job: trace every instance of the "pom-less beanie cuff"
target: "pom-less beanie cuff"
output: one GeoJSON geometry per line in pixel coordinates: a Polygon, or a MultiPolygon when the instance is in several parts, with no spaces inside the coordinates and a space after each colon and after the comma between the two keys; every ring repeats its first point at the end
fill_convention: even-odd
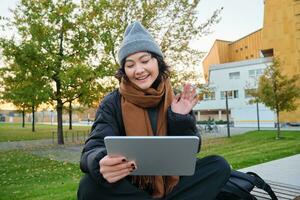
{"type": "Polygon", "coordinates": [[[127,27],[125,32],[123,41],[120,47],[118,54],[118,60],[119,64],[128,56],[135,53],[143,51],[152,52],[162,57],[163,57],[163,53],[161,52],[160,48],[156,42],[154,40],[148,31],[144,28],[140,22],[134,22],[127,27]]]}

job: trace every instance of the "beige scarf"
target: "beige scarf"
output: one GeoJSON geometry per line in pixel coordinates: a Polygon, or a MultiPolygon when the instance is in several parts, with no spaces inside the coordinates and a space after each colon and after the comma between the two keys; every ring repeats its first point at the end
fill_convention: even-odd
{"type": "MultiPolygon", "coordinates": [[[[121,101],[122,116],[123,118],[126,134],[128,136],[152,136],[153,133],[148,113],[147,108],[155,107],[159,105],[158,117],[157,122],[157,131],[155,135],[160,136],[166,135],[167,131],[167,109],[171,104],[173,97],[173,93],[170,81],[170,79],[162,80],[157,89],[151,88],[144,90],[140,89],[139,87],[127,80],[123,78],[121,82],[119,90],[122,96],[121,101]]],[[[152,196],[155,198],[159,198],[163,197],[170,192],[177,184],[179,180],[179,176],[133,176],[133,183],[137,184],[141,189],[145,189],[149,188],[153,191],[152,196]]]]}

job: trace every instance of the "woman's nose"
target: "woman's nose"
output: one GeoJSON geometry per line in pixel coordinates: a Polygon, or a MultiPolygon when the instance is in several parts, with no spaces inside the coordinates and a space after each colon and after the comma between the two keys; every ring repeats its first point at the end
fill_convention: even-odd
{"type": "Polygon", "coordinates": [[[136,69],[135,73],[138,74],[140,74],[144,72],[146,70],[141,66],[137,66],[136,69]]]}

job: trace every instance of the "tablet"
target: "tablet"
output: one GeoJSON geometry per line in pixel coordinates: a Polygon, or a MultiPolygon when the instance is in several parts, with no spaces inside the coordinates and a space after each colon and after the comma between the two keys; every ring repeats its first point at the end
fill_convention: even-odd
{"type": "Polygon", "coordinates": [[[196,136],[106,136],[104,139],[108,155],[114,156],[118,155],[125,156],[129,161],[134,160],[137,165],[137,169],[132,172],[131,175],[171,175],[186,176],[194,174],[199,143],[199,138],[196,136]]]}

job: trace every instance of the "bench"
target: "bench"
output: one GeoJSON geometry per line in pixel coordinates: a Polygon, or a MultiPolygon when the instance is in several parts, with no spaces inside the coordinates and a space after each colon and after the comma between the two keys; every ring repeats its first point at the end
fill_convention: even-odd
{"type": "MultiPolygon", "coordinates": [[[[298,195],[300,200],[300,187],[292,185],[270,181],[267,180],[266,182],[270,185],[272,189],[275,193],[278,198],[278,200],[294,200],[298,195]]],[[[256,196],[258,200],[267,200],[271,199],[269,195],[264,191],[260,189],[256,188],[255,187],[251,193],[252,194],[256,196]]],[[[298,200],[298,198],[296,199],[298,200]]]]}

